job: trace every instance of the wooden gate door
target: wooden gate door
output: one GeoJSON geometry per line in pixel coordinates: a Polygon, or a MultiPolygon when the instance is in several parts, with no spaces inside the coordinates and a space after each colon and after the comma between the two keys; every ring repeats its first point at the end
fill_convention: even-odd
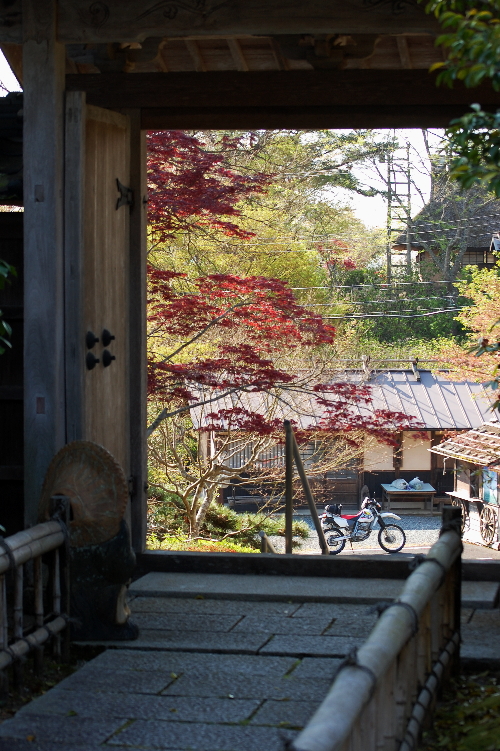
{"type": "Polygon", "coordinates": [[[65,251],[66,389],[67,442],[77,439],[92,440],[108,449],[129,477],[129,382],[128,365],[129,299],[129,220],[131,196],[125,187],[130,185],[130,154],[129,117],[115,112],[87,105],[83,94],[76,92],[67,94],[65,149],[65,251]]]}

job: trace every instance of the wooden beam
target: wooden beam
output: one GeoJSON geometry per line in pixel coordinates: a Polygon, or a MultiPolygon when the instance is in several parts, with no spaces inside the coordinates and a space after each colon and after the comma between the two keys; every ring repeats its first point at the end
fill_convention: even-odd
{"type": "Polygon", "coordinates": [[[65,224],[65,308],[66,428],[67,442],[85,438],[85,357],[82,327],[84,294],[83,285],[84,224],[85,170],[85,139],[86,109],[85,94],[81,92],[68,92],[66,96],[65,141],[65,224]]]}
{"type": "Polygon", "coordinates": [[[361,106],[317,107],[300,106],[290,107],[239,107],[217,108],[147,108],[142,110],[141,123],[144,129],[149,130],[248,129],[319,129],[332,128],[336,129],[353,128],[357,129],[370,128],[446,128],[451,120],[459,117],[469,111],[469,107],[465,105],[439,106],[412,105],[398,106],[361,106]]]}
{"type": "Polygon", "coordinates": [[[188,51],[193,61],[195,68],[197,72],[206,72],[206,66],[204,61],[197,40],[185,40],[185,44],[188,51]]]}
{"type": "Polygon", "coordinates": [[[25,330],[24,353],[25,383],[25,525],[36,523],[41,488],[46,470],[55,453],[65,442],[65,427],[63,249],[63,145],[65,48],[56,41],[55,26],[57,9],[55,0],[23,0],[24,34],[23,59],[24,99],[24,218],[25,330]]]}
{"type": "Polygon", "coordinates": [[[238,71],[248,71],[249,67],[244,55],[240,44],[238,40],[230,37],[227,41],[232,56],[238,71]]]}
{"type": "Polygon", "coordinates": [[[108,73],[66,76],[66,90],[86,90],[88,102],[104,107],[115,108],[131,107],[144,109],[175,108],[180,112],[188,108],[223,110],[230,108],[302,108],[335,107],[390,108],[394,111],[404,107],[435,108],[439,112],[444,107],[458,107],[460,111],[474,101],[479,101],[484,106],[499,106],[500,94],[487,85],[470,90],[458,83],[451,89],[435,87],[435,77],[424,70],[348,70],[310,70],[236,72],[232,71],[197,73],[108,73]]]}
{"type": "Polygon", "coordinates": [[[434,17],[426,14],[424,8],[417,3],[369,2],[362,0],[309,0],[308,4],[300,0],[233,0],[229,2],[210,0],[200,3],[155,2],[155,0],[108,0],[104,3],[89,4],[88,0],[60,0],[59,35],[65,41],[84,42],[141,40],[149,36],[176,36],[225,34],[233,36],[244,34],[273,35],[277,34],[382,33],[425,32],[436,31],[437,23],[434,17]]]}
{"type": "Polygon", "coordinates": [[[407,38],[404,36],[396,36],[398,50],[400,57],[402,68],[407,69],[412,69],[413,67],[407,38]]]}
{"type": "Polygon", "coordinates": [[[147,337],[146,322],[147,292],[146,279],[147,257],[147,200],[146,131],[141,129],[141,110],[123,110],[129,117],[131,125],[130,134],[130,185],[134,195],[134,202],[130,215],[129,270],[129,380],[129,409],[130,413],[129,428],[130,434],[129,445],[131,485],[131,507],[130,511],[132,542],[134,549],[138,552],[144,551],[146,543],[147,517],[147,442],[146,437],[147,415],[147,356],[146,351],[147,337]]]}
{"type": "MultiPolygon", "coordinates": [[[[426,14],[423,5],[411,2],[396,2],[392,0],[310,0],[306,3],[301,0],[246,0],[190,2],[181,3],[151,0],[107,0],[103,2],[91,2],[87,0],[58,0],[58,40],[64,43],[81,43],[141,41],[148,37],[168,36],[173,37],[222,35],[235,36],[244,34],[263,35],[296,34],[368,34],[439,33],[439,27],[433,15],[426,14]]],[[[21,0],[13,0],[13,3],[0,12],[0,41],[19,43],[22,37],[21,0]]]]}

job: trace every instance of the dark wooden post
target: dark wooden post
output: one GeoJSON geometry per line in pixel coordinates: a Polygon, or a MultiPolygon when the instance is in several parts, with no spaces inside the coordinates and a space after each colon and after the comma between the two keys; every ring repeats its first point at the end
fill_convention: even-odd
{"type": "MultiPolygon", "coordinates": [[[[460,554],[452,565],[453,607],[453,619],[452,630],[460,632],[461,626],[461,600],[462,578],[462,557],[460,554]]],[[[444,529],[452,527],[461,537],[462,512],[461,508],[448,505],[444,505],[442,515],[442,524],[444,529]]],[[[453,655],[453,664],[452,671],[454,676],[457,677],[460,671],[460,641],[453,655]]]]}
{"type": "Polygon", "coordinates": [[[64,232],[65,276],[65,343],[66,353],[65,364],[66,386],[66,437],[68,442],[82,439],[85,434],[85,393],[84,378],[85,370],[82,323],[83,298],[84,214],[86,97],[84,92],[67,92],[65,106],[65,200],[64,204],[65,220],[64,232]]]}
{"type": "Polygon", "coordinates": [[[36,519],[41,486],[46,469],[53,456],[65,441],[64,332],[63,255],[63,111],[65,60],[65,47],[56,41],[56,0],[23,0],[24,170],[25,339],[24,344],[25,386],[25,524],[32,524],[36,519]]]}
{"type": "Polygon", "coordinates": [[[290,422],[285,420],[285,513],[285,553],[290,554],[293,552],[293,532],[292,528],[293,522],[293,437],[290,422]]]}
{"type": "Polygon", "coordinates": [[[146,408],[147,386],[146,351],[146,292],[147,242],[147,193],[146,170],[146,131],[141,130],[141,114],[139,109],[123,110],[130,117],[130,185],[134,194],[134,202],[130,216],[129,293],[129,385],[130,437],[131,509],[131,522],[132,544],[137,553],[144,550],[146,541],[147,498],[147,450],[146,433],[147,419],[146,408]]]}

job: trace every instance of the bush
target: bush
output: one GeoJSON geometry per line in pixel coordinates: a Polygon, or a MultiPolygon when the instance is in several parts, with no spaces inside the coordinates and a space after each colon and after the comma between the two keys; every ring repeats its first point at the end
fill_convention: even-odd
{"type": "MultiPolygon", "coordinates": [[[[247,552],[261,548],[258,532],[263,531],[269,536],[285,536],[285,521],[283,516],[272,517],[262,513],[239,513],[227,507],[217,504],[212,505],[208,510],[199,535],[207,540],[186,542],[188,534],[188,519],[182,503],[178,496],[162,489],[151,488],[148,518],[149,547],[160,545],[164,549],[202,549],[198,547],[173,547],[182,539],[184,544],[213,543],[219,545],[244,546],[245,550],[234,552],[247,552]],[[167,538],[172,542],[172,547],[165,545],[167,538]]],[[[295,547],[300,544],[300,539],[307,539],[310,530],[306,522],[294,521],[293,531],[295,547]]]]}

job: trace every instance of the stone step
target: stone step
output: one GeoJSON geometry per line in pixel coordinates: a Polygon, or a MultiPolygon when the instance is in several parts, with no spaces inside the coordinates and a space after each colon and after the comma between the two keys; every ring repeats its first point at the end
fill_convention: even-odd
{"type": "MultiPolygon", "coordinates": [[[[403,581],[395,579],[356,579],[340,577],[330,578],[322,577],[238,575],[224,574],[208,574],[159,572],[150,572],[133,583],[129,591],[130,596],[171,597],[203,597],[209,599],[221,599],[267,601],[320,602],[372,604],[382,601],[391,601],[397,597],[403,588],[403,581]]],[[[462,585],[462,606],[470,608],[492,609],[497,605],[500,586],[499,582],[466,581],[462,585]]]]}

